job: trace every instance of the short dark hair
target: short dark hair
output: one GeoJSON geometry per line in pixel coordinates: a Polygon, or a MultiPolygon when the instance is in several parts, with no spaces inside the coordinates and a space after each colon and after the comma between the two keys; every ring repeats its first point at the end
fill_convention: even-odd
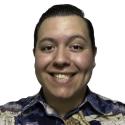
{"type": "Polygon", "coordinates": [[[84,12],[82,10],[73,5],[67,4],[62,4],[58,5],[55,5],[50,8],[44,13],[42,15],[39,20],[39,21],[36,26],[34,33],[34,50],[36,47],[38,36],[38,32],[41,25],[43,21],[47,18],[57,16],[66,16],[75,15],[79,16],[84,19],[87,24],[87,25],[89,32],[90,39],[91,39],[92,48],[95,52],[95,47],[96,49],[95,44],[94,29],[92,24],[90,20],[86,18],[85,19],[84,12]]]}

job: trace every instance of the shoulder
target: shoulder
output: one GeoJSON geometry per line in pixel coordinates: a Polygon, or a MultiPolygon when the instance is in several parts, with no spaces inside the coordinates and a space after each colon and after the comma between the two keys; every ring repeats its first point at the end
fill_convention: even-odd
{"type": "Polygon", "coordinates": [[[87,97],[88,102],[89,102],[94,109],[98,112],[102,114],[106,114],[106,115],[110,114],[114,115],[121,114],[125,115],[125,104],[119,101],[116,101],[106,97],[102,96],[99,94],[93,92],[89,90],[89,93],[87,97]]]}
{"type": "Polygon", "coordinates": [[[125,115],[125,104],[119,101],[115,100],[113,100],[109,98],[96,94],[97,97],[101,108],[105,109],[105,112],[106,110],[108,114],[110,111],[110,114],[121,114],[125,115]]]}
{"type": "Polygon", "coordinates": [[[125,123],[125,104],[119,101],[116,101],[106,97],[100,95],[92,92],[91,91],[88,97],[88,100],[91,107],[92,105],[92,113],[90,115],[86,116],[86,119],[88,119],[88,121],[93,121],[93,119],[100,122],[101,124],[106,125],[119,125],[119,124],[121,125],[125,123]]]}
{"type": "Polygon", "coordinates": [[[19,112],[26,106],[32,102],[32,100],[36,97],[34,96],[29,96],[31,97],[23,98],[17,101],[9,102],[1,106],[0,107],[0,112],[10,111],[11,112],[19,112]]]}
{"type": "Polygon", "coordinates": [[[0,107],[0,125],[7,125],[5,124],[10,125],[14,125],[14,118],[20,114],[21,114],[22,111],[26,106],[30,104],[35,97],[36,96],[32,96],[30,97],[24,98],[17,101],[7,103],[1,106],[0,107]]]}

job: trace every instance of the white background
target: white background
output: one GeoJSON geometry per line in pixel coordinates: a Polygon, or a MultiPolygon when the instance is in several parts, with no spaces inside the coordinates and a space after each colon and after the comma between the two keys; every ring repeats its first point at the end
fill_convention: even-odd
{"type": "Polygon", "coordinates": [[[96,58],[96,66],[94,70],[92,78],[89,84],[91,90],[109,98],[121,101],[125,103],[125,5],[124,0],[63,0],[0,0],[0,105],[5,103],[11,101],[17,100],[21,98],[36,94],[39,90],[40,86],[36,79],[34,71],[34,57],[32,53],[33,43],[33,34],[35,26],[42,13],[48,9],[48,8],[54,4],[67,3],[73,4],[82,9],[85,13],[86,17],[90,19],[94,25],[95,33],[96,43],[98,50],[96,58]]]}

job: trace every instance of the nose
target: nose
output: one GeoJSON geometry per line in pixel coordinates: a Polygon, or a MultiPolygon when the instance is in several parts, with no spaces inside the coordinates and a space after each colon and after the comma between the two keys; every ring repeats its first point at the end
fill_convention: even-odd
{"type": "Polygon", "coordinates": [[[54,60],[53,65],[53,66],[57,68],[61,68],[61,69],[70,65],[70,56],[64,48],[62,48],[64,47],[60,48],[56,51],[54,60]]]}

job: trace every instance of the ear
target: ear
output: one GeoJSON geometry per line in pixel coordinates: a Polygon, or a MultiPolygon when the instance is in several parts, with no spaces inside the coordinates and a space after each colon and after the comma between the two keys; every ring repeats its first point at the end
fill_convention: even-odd
{"type": "Polygon", "coordinates": [[[96,65],[95,59],[97,52],[97,47],[95,47],[93,51],[94,55],[93,53],[93,58],[94,58],[92,67],[93,69],[96,65]]]}
{"type": "Polygon", "coordinates": [[[33,48],[33,51],[32,49],[33,52],[34,57],[35,55],[35,48],[33,48]]]}
{"type": "Polygon", "coordinates": [[[95,61],[95,59],[92,66],[93,69],[96,65],[95,61]]]}
{"type": "Polygon", "coordinates": [[[95,46],[93,50],[94,56],[95,57],[97,53],[97,47],[95,46]]]}

